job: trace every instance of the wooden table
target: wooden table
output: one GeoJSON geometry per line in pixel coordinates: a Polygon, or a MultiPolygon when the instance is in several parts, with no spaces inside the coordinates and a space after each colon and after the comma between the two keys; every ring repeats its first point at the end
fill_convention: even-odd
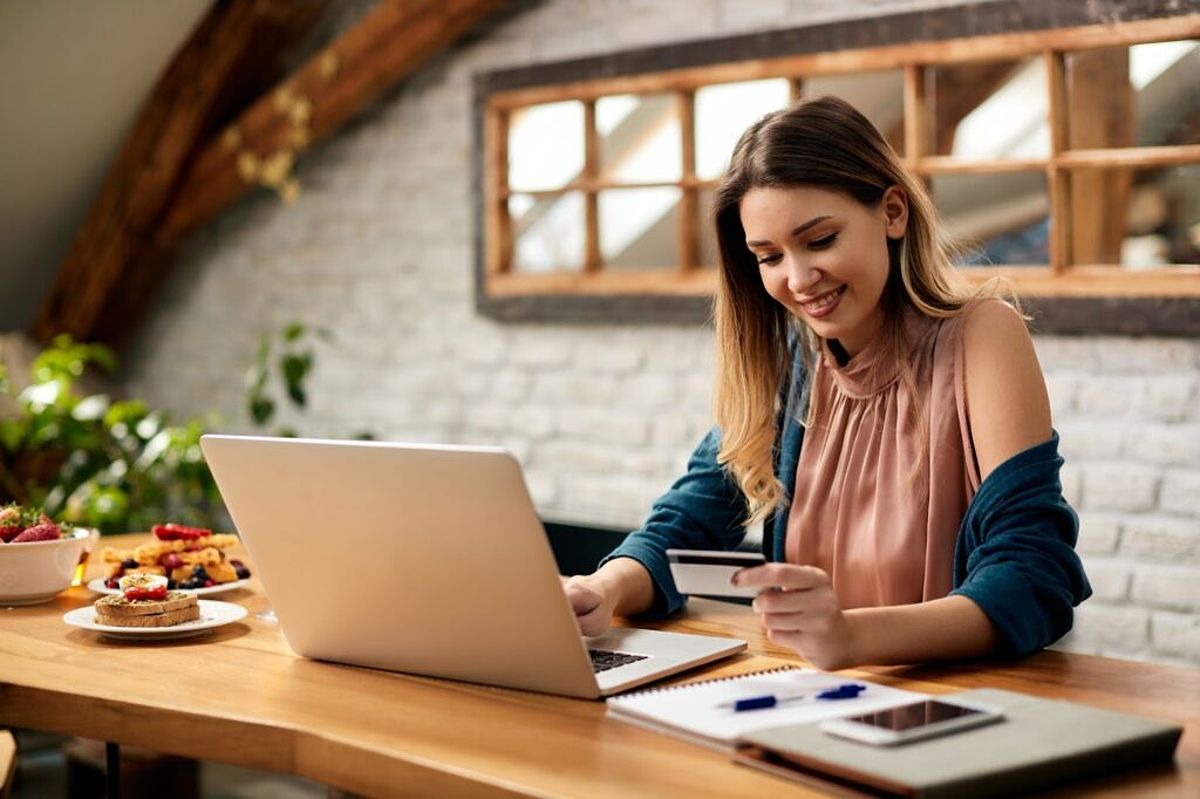
{"type": "MultiPolygon", "coordinates": [[[[70,589],[48,605],[0,610],[0,725],[39,729],[144,747],[167,753],[301,775],[344,790],[367,795],[664,797],[669,796],[812,796],[811,789],[732,764],[724,754],[607,718],[601,703],[415,677],[306,660],[291,654],[277,625],[255,618],[268,604],[256,582],[220,598],[246,605],[248,618],[198,638],[158,642],[119,642],[62,623],[61,615],[96,598],[85,588],[70,589]]],[[[1056,652],[1045,652],[1020,662],[863,669],[849,674],[929,693],[986,686],[1084,702],[1185,724],[1186,730],[1173,764],[1082,784],[1057,795],[1200,796],[1200,671],[1056,652]]],[[[654,628],[742,637],[750,641],[750,652],[683,678],[727,676],[798,660],[764,640],[755,616],[744,606],[695,600],[688,611],[654,628]]]]}

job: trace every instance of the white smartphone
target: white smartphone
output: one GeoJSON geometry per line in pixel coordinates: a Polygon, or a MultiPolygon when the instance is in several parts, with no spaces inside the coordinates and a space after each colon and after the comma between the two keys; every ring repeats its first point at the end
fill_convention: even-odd
{"type": "Polygon", "coordinates": [[[738,588],[730,584],[730,579],[737,570],[765,564],[766,560],[762,554],[753,552],[668,549],[667,554],[670,570],[677,589],[680,593],[710,596],[753,598],[764,589],[760,587],[738,588]]]}
{"type": "Polygon", "coordinates": [[[996,707],[934,699],[919,702],[876,712],[824,721],[819,724],[819,729],[828,734],[874,745],[890,746],[947,734],[997,722],[1004,718],[1003,710],[996,707]]]}

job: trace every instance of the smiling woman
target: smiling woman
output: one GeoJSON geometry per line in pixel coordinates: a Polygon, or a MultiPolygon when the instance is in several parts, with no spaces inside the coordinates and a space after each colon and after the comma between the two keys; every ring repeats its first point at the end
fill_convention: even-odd
{"type": "Polygon", "coordinates": [[[614,613],[670,612],[683,604],[665,562],[666,549],[733,549],[751,522],[764,522],[764,551],[774,562],[735,573],[735,585],[761,590],[753,602],[772,641],[794,649],[819,668],[1031,653],[1070,630],[1074,607],[1091,593],[1074,547],[1077,519],[1061,495],[1057,449],[1044,381],[1021,315],[993,286],[972,287],[958,278],[927,193],[876,128],[846,101],[829,96],[807,99],[760,119],[742,135],[714,200],[714,215],[720,258],[715,310],[718,360],[715,427],[693,454],[687,473],[658,501],[647,523],[618,547],[593,575],[570,580],[567,588],[585,633],[598,634],[614,613]]]}

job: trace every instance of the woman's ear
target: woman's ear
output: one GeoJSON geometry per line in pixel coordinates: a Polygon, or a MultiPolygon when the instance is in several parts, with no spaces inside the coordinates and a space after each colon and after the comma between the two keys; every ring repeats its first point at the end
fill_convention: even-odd
{"type": "Polygon", "coordinates": [[[893,185],[886,190],[881,202],[884,213],[886,234],[889,238],[898,239],[903,237],[907,229],[908,211],[908,200],[907,195],[903,188],[897,185],[893,185]]]}

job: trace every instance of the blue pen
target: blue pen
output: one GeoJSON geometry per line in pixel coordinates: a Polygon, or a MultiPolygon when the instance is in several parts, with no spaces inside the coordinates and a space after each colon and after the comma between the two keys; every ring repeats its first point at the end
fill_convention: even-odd
{"type": "Polygon", "coordinates": [[[835,700],[855,698],[866,689],[865,685],[849,683],[815,693],[779,696],[774,694],[768,694],[740,699],[721,705],[727,707],[731,706],[734,712],[738,712],[775,707],[780,703],[804,699],[835,700]]]}

